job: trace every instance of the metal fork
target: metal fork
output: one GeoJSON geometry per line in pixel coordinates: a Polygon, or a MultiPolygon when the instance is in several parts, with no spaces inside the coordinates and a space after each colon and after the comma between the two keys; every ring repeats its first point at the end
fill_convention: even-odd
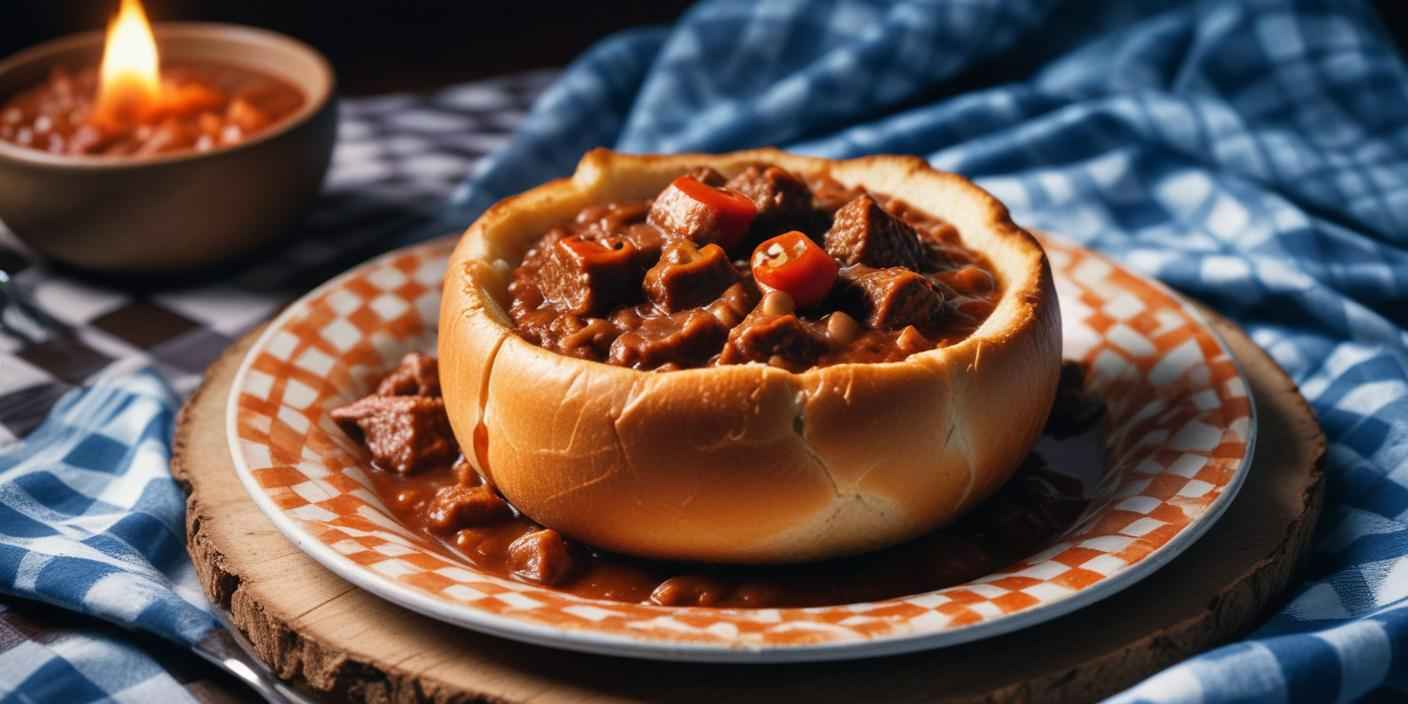
{"type": "Polygon", "coordinates": [[[58,333],[68,330],[65,325],[48,314],[40,307],[29,300],[6,270],[0,269],[0,332],[23,342],[39,342],[43,335],[26,331],[9,323],[6,318],[7,311],[15,311],[41,332],[58,333]]]}
{"type": "Polygon", "coordinates": [[[316,700],[302,693],[278,678],[267,665],[252,655],[253,647],[233,624],[225,611],[212,604],[212,610],[223,627],[214,631],[196,644],[194,649],[197,655],[235,676],[254,690],[269,704],[316,704],[316,700]]]}

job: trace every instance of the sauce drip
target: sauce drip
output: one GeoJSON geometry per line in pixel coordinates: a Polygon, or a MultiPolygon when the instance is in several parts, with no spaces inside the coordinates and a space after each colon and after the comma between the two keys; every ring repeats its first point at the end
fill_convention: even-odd
{"type": "Polygon", "coordinates": [[[489,440],[488,429],[482,420],[476,424],[473,434],[474,455],[481,472],[487,476],[492,476],[489,463],[489,440]]]}

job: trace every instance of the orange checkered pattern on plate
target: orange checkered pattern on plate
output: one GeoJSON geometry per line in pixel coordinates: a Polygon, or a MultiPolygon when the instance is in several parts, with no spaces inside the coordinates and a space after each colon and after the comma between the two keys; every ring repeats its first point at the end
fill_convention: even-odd
{"type": "Polygon", "coordinates": [[[440,285],[451,244],[441,241],[396,254],[359,269],[329,286],[268,335],[237,392],[239,451],[264,493],[312,536],[353,563],[436,600],[542,626],[660,642],[779,647],[918,636],[968,627],[1071,597],[1147,559],[1204,513],[1233,479],[1246,451],[1251,402],[1235,364],[1213,334],[1174,297],[1097,256],[1071,245],[1047,241],[1062,306],[1065,354],[1091,365],[1090,385],[1107,401],[1107,469],[1094,502],[1071,531],[1042,553],[979,580],[921,595],[878,602],[805,609],[722,610],[674,608],[592,601],[479,573],[472,565],[400,526],[370,488],[364,452],[329,420],[326,411],[364,395],[406,351],[433,349],[440,285]]]}

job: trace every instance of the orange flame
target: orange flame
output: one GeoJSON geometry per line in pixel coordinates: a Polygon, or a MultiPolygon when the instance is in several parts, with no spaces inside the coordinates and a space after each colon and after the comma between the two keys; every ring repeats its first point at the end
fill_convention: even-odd
{"type": "Polygon", "coordinates": [[[139,0],[122,0],[120,11],[109,26],[100,71],[100,81],[95,116],[101,120],[123,124],[136,121],[156,107],[160,91],[159,57],[153,33],[139,0]]]}

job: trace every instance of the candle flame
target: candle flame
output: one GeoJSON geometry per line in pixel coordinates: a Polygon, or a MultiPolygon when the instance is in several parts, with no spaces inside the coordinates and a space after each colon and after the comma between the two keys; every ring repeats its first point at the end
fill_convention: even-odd
{"type": "Polygon", "coordinates": [[[142,115],[156,106],[160,90],[159,58],[156,43],[149,23],[139,0],[122,0],[120,11],[109,26],[100,71],[99,91],[95,113],[100,119],[122,123],[140,120],[142,115]]]}

